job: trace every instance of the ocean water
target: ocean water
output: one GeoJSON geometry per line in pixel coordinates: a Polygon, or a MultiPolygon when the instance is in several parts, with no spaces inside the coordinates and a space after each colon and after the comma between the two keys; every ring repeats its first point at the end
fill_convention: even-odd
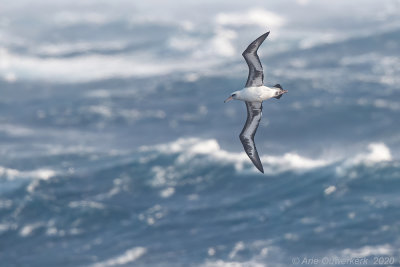
{"type": "Polygon", "coordinates": [[[248,1],[244,2],[222,1],[145,1],[19,1],[1,2],[0,20],[0,266],[108,267],[113,266],[222,266],[354,266],[354,259],[364,260],[363,266],[400,266],[400,153],[400,15],[400,1],[248,1]],[[263,117],[255,139],[266,174],[259,173],[243,151],[238,137],[246,118],[245,105],[238,101],[222,103],[229,94],[243,87],[247,77],[247,67],[241,55],[246,45],[267,30],[272,32],[259,51],[265,71],[265,84],[280,84],[289,91],[280,100],[272,99],[264,103],[263,117]]]}

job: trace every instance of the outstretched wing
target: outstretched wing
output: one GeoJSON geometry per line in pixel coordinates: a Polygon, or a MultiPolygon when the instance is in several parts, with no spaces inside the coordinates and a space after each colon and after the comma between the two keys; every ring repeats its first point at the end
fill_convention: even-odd
{"type": "Polygon", "coordinates": [[[267,37],[268,36],[270,32],[267,32],[259,37],[249,45],[245,51],[242,54],[245,59],[247,64],[249,68],[249,73],[247,81],[245,87],[251,87],[262,86],[263,84],[263,80],[264,76],[263,73],[263,69],[259,58],[257,54],[257,51],[259,47],[267,37]]]}
{"type": "Polygon", "coordinates": [[[246,102],[247,112],[247,119],[243,129],[239,136],[242,143],[245,151],[251,160],[258,170],[264,173],[263,167],[258,154],[254,141],[254,136],[258,127],[260,120],[262,116],[262,102],[246,102]]]}

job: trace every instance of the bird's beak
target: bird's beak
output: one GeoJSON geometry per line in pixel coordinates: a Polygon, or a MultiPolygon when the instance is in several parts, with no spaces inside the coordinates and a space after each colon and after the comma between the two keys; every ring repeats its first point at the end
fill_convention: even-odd
{"type": "Polygon", "coordinates": [[[224,102],[225,103],[230,101],[233,100],[232,96],[228,97],[224,102]]]}

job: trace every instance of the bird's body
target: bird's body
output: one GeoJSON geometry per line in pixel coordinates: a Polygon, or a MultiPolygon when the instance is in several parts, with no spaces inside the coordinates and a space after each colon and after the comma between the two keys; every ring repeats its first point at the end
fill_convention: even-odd
{"type": "Polygon", "coordinates": [[[261,119],[262,113],[262,102],[271,98],[279,99],[288,90],[283,90],[279,83],[272,87],[264,86],[264,78],[263,69],[257,53],[259,47],[269,34],[269,31],[252,42],[242,54],[249,68],[249,75],[245,86],[242,90],[233,92],[224,102],[227,102],[231,100],[238,100],[245,101],[247,110],[247,119],[243,129],[239,136],[246,153],[259,171],[264,172],[263,167],[254,142],[254,137],[261,119]]]}
{"type": "Polygon", "coordinates": [[[238,100],[253,102],[261,102],[277,96],[278,93],[279,95],[280,90],[279,88],[269,87],[262,85],[263,86],[246,87],[236,93],[239,95],[235,98],[238,100]]]}

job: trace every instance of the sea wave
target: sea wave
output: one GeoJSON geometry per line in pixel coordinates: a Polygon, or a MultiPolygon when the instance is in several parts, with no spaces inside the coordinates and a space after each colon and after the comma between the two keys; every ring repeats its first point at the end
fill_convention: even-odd
{"type": "Polygon", "coordinates": [[[147,251],[147,249],[143,247],[135,247],[133,248],[128,250],[123,253],[123,254],[107,260],[93,264],[91,267],[108,267],[112,266],[125,265],[131,263],[132,263],[144,255],[147,251]]]}
{"type": "MultiPolygon", "coordinates": [[[[95,257],[84,260],[86,266],[101,267],[124,265],[147,266],[158,260],[153,257],[170,257],[177,261],[176,251],[183,251],[184,258],[179,259],[188,265],[209,267],[220,266],[265,266],[265,262],[284,267],[288,256],[293,254],[286,244],[291,244],[300,257],[302,253],[299,243],[329,242],[333,229],[344,231],[356,223],[361,224],[357,232],[361,235],[371,230],[363,222],[374,224],[376,219],[384,210],[398,208],[399,202],[394,189],[397,183],[399,167],[388,146],[383,143],[371,143],[358,152],[333,159],[304,157],[299,153],[292,152],[277,156],[268,155],[262,157],[262,162],[268,171],[265,176],[258,173],[244,152],[233,152],[223,148],[216,139],[192,138],[181,138],[171,142],[142,147],[129,154],[107,155],[97,154],[105,160],[94,160],[83,169],[77,168],[75,172],[32,170],[25,171],[4,167],[0,168],[2,181],[25,181],[0,196],[0,212],[4,212],[6,220],[0,222],[0,234],[14,235],[19,240],[52,239],[57,247],[63,242],[72,247],[73,240],[80,238],[86,240],[79,244],[78,254],[97,253],[95,257]],[[186,246],[199,246],[200,252],[194,263],[187,254],[186,246]],[[120,244],[111,251],[104,252],[101,248],[112,243],[120,244]],[[350,198],[357,203],[362,203],[365,210],[359,210],[356,206],[347,204],[350,198]],[[186,245],[173,241],[167,248],[161,244],[167,240],[179,240],[186,245]],[[393,194],[387,202],[388,187],[393,194]],[[258,179],[262,177],[271,177],[278,179],[258,179]],[[254,234],[248,229],[258,229],[254,234]]],[[[347,242],[336,247],[334,251],[316,250],[314,257],[324,254],[347,257],[370,257],[376,255],[391,255],[396,253],[392,246],[385,243],[372,245],[347,242]]],[[[68,157],[70,161],[75,154],[80,161],[86,157],[91,158],[93,154],[71,149],[68,157]]],[[[376,229],[376,234],[385,234],[396,229],[391,225],[393,216],[388,219],[387,226],[376,229]]]]}
{"type": "Polygon", "coordinates": [[[36,178],[44,180],[46,180],[54,176],[56,173],[54,170],[50,169],[37,169],[29,171],[20,171],[16,169],[10,168],[8,168],[0,166],[0,178],[12,180],[20,178],[26,179],[29,178],[36,178]]]}
{"type": "MultiPolygon", "coordinates": [[[[289,152],[280,156],[264,155],[260,157],[262,163],[263,163],[266,174],[271,175],[278,174],[287,171],[305,171],[325,167],[329,165],[336,166],[339,173],[344,169],[353,166],[362,164],[370,166],[377,163],[385,162],[389,162],[393,160],[390,149],[383,143],[372,143],[367,146],[367,151],[356,154],[349,157],[344,156],[334,159],[314,158],[314,159],[302,156],[295,152],[289,152]]],[[[257,172],[253,167],[245,152],[233,152],[222,149],[216,139],[182,138],[169,143],[150,146],[143,146],[138,150],[141,152],[149,152],[153,151],[165,154],[178,154],[174,164],[183,165],[193,162],[198,162],[195,157],[202,157],[203,162],[218,162],[225,165],[233,165],[237,172],[244,172],[252,171],[257,172]]]]}
{"type": "MultiPolygon", "coordinates": [[[[216,139],[186,138],[181,138],[171,142],[162,144],[140,147],[135,153],[119,152],[100,153],[98,150],[78,148],[53,148],[47,152],[52,156],[59,156],[68,155],[72,160],[75,154],[78,160],[102,162],[104,167],[94,165],[95,168],[86,167],[82,168],[78,166],[65,168],[61,166],[46,167],[29,170],[21,170],[0,166],[0,177],[3,184],[3,192],[8,192],[25,185],[27,192],[34,193],[43,180],[48,180],[55,176],[66,177],[81,175],[81,173],[95,173],[100,170],[105,171],[113,169],[119,166],[132,165],[137,167],[141,166],[148,169],[146,176],[152,177],[148,182],[153,188],[158,188],[160,197],[168,198],[176,194],[176,186],[188,183],[202,183],[203,179],[197,173],[211,173],[223,170],[241,175],[260,175],[251,162],[245,152],[234,152],[223,149],[216,139]]],[[[397,168],[398,163],[393,157],[389,148],[383,143],[370,143],[365,151],[332,159],[320,157],[312,158],[306,157],[296,152],[288,152],[281,155],[264,155],[260,157],[267,177],[279,176],[283,173],[288,172],[299,175],[321,169],[328,168],[330,173],[338,177],[346,177],[355,178],[360,176],[363,171],[359,169],[360,165],[370,169],[392,167],[397,168]]],[[[336,191],[337,187],[332,184],[325,187],[324,191],[327,196],[336,191]]],[[[117,190],[113,186],[110,190],[117,190]]]]}

